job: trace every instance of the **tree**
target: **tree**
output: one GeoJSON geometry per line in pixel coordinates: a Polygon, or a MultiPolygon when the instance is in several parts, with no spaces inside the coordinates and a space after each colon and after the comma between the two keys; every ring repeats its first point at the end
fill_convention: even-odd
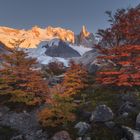
{"type": "Polygon", "coordinates": [[[10,101],[11,102],[15,102],[24,103],[27,105],[34,105],[42,103],[45,99],[47,95],[48,91],[48,89],[47,82],[43,80],[41,75],[40,71],[39,71],[35,69],[35,65],[37,64],[36,60],[28,57],[27,54],[18,48],[16,48],[11,50],[13,51],[7,54],[2,54],[1,57],[3,61],[1,63],[2,68],[0,70],[0,95],[6,95],[10,98],[8,99],[10,100],[6,99],[6,102],[10,101]]]}
{"type": "Polygon", "coordinates": [[[102,56],[98,57],[102,64],[105,64],[101,71],[97,73],[97,82],[98,82],[104,85],[112,86],[116,86],[128,88],[133,87],[138,87],[140,84],[140,40],[140,33],[139,35],[140,29],[140,8],[136,7],[138,8],[132,8],[128,10],[118,10],[114,17],[114,22],[112,22],[111,26],[112,27],[104,31],[104,34],[100,35],[102,36],[102,40],[109,41],[111,45],[103,47],[99,44],[97,47],[102,56]]]}
{"type": "Polygon", "coordinates": [[[99,44],[102,47],[108,48],[116,46],[118,46],[126,44],[128,45],[133,44],[137,45],[140,44],[139,37],[140,39],[139,31],[140,33],[140,8],[139,7],[128,9],[118,9],[114,15],[112,15],[112,13],[108,11],[106,12],[109,16],[109,21],[111,26],[108,28],[104,30],[99,29],[98,34],[101,40],[99,44]]]}
{"type": "Polygon", "coordinates": [[[65,90],[65,94],[67,94],[69,96],[77,94],[86,89],[88,85],[87,84],[88,73],[85,67],[80,64],[77,64],[72,61],[71,63],[70,61],[70,66],[66,73],[65,74],[64,79],[62,84],[65,88],[66,92],[65,90]]]}
{"type": "Polygon", "coordinates": [[[76,118],[75,111],[77,107],[78,107],[74,101],[75,100],[75,96],[78,95],[81,97],[81,95],[83,92],[87,87],[87,72],[85,68],[81,65],[79,64],[75,64],[73,61],[72,63],[71,61],[70,66],[64,75],[64,79],[63,82],[55,86],[50,89],[51,96],[52,97],[46,100],[48,106],[39,113],[39,120],[44,127],[55,127],[61,125],[65,125],[69,123],[67,122],[73,122],[76,118]]]}
{"type": "Polygon", "coordinates": [[[55,75],[56,76],[60,75],[64,73],[66,68],[65,67],[63,63],[62,62],[54,61],[52,62],[50,62],[47,66],[43,66],[42,70],[44,74],[45,77],[54,76],[55,75]]]}
{"type": "Polygon", "coordinates": [[[65,96],[64,92],[63,94],[54,94],[51,99],[47,100],[48,107],[47,107],[40,112],[39,112],[38,116],[39,120],[42,125],[42,126],[47,127],[56,127],[62,125],[66,127],[69,122],[71,122],[75,121],[75,117],[76,118],[74,113],[75,109],[75,103],[73,103],[73,99],[71,97],[65,96]]]}

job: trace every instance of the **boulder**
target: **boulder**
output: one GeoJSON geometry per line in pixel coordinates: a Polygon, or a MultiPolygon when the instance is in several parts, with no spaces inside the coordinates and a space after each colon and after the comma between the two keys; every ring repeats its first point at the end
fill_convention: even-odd
{"type": "Polygon", "coordinates": [[[1,107],[0,108],[0,118],[7,113],[10,109],[8,107],[4,106],[3,106],[1,107]]]}
{"type": "Polygon", "coordinates": [[[82,140],[91,140],[91,137],[86,137],[82,140]]]}
{"type": "Polygon", "coordinates": [[[139,113],[136,118],[136,129],[139,130],[140,130],[140,113],[139,113]]]}
{"type": "Polygon", "coordinates": [[[105,125],[109,128],[111,129],[115,127],[115,122],[111,121],[107,122],[105,122],[105,125]]]}
{"type": "Polygon", "coordinates": [[[98,71],[97,70],[102,66],[98,63],[97,56],[98,58],[99,54],[95,48],[83,54],[83,56],[79,57],[76,61],[77,63],[81,63],[85,66],[86,66],[89,72],[89,73],[94,74],[98,71]]]}
{"type": "Polygon", "coordinates": [[[98,105],[92,113],[91,118],[90,116],[90,121],[99,122],[106,122],[112,120],[114,115],[111,109],[105,105],[99,105],[99,107],[98,105]]]}
{"type": "Polygon", "coordinates": [[[128,140],[140,140],[140,132],[136,130],[130,128],[128,127],[123,127],[125,126],[122,127],[124,134],[124,138],[126,138],[128,140]]]}
{"type": "Polygon", "coordinates": [[[47,140],[48,138],[48,133],[46,131],[40,130],[36,130],[38,131],[30,131],[30,133],[26,134],[25,137],[26,140],[39,140],[37,139],[42,140],[47,140]]]}
{"type": "Polygon", "coordinates": [[[75,140],[91,140],[91,137],[79,137],[75,140]]]}
{"type": "Polygon", "coordinates": [[[78,122],[75,126],[75,127],[78,131],[78,135],[81,136],[85,135],[88,130],[90,129],[90,125],[88,123],[84,122],[78,122]]]}
{"type": "Polygon", "coordinates": [[[82,137],[78,137],[78,138],[75,139],[77,140],[82,140],[82,137]]]}
{"type": "Polygon", "coordinates": [[[83,108],[82,108],[78,110],[79,117],[86,121],[89,120],[90,116],[91,116],[91,112],[83,110],[83,108]]]}
{"type": "Polygon", "coordinates": [[[44,140],[44,139],[46,140],[48,136],[47,133],[47,132],[41,130],[41,127],[37,119],[37,114],[36,116],[38,109],[34,110],[30,112],[25,112],[27,111],[16,113],[18,112],[11,111],[6,108],[5,107],[5,110],[3,106],[3,110],[1,109],[2,111],[0,111],[1,112],[3,112],[0,118],[0,125],[5,126],[7,126],[20,132],[21,135],[25,137],[26,140],[44,140]]]}
{"type": "Polygon", "coordinates": [[[13,140],[24,140],[24,139],[23,135],[16,135],[18,136],[14,136],[10,139],[13,140]]]}
{"type": "Polygon", "coordinates": [[[137,110],[136,106],[131,102],[127,101],[121,105],[119,109],[118,114],[129,113],[127,114],[134,112],[138,111],[137,110]]]}
{"type": "Polygon", "coordinates": [[[66,131],[62,131],[58,132],[55,134],[54,135],[51,139],[52,140],[72,140],[70,137],[69,133],[66,131]]]}

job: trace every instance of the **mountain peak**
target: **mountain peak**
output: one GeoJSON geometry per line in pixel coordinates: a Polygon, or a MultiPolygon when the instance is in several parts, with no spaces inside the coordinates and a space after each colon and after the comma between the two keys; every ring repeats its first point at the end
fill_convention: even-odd
{"type": "MultiPolygon", "coordinates": [[[[55,27],[49,26],[45,28],[40,28],[39,26],[35,26],[28,30],[10,28],[8,27],[4,27],[0,26],[0,41],[8,47],[11,48],[15,47],[13,46],[9,43],[13,40],[24,40],[20,45],[20,47],[25,48],[36,48],[39,43],[43,41],[48,41],[56,38],[61,40],[65,42],[68,42],[72,44],[77,44],[77,37],[74,32],[68,29],[66,29],[59,27],[55,27]]],[[[84,45],[87,44],[89,42],[88,39],[91,38],[91,33],[88,32],[85,25],[84,27],[83,25],[80,35],[78,35],[80,38],[80,40],[87,40],[85,44],[81,43],[81,45],[90,46],[88,45],[84,45]]]]}
{"type": "Polygon", "coordinates": [[[35,26],[28,30],[25,30],[15,29],[7,27],[2,27],[1,25],[0,30],[0,41],[4,43],[6,45],[11,48],[14,47],[8,42],[11,40],[15,40],[22,39],[26,40],[21,44],[20,43],[20,47],[25,48],[33,48],[37,46],[41,41],[45,41],[50,40],[54,38],[57,38],[70,43],[74,44],[75,42],[75,34],[71,30],[65,29],[59,27],[55,27],[49,26],[46,28],[44,28],[44,29],[37,26],[35,26]]]}
{"type": "Polygon", "coordinates": [[[81,33],[82,33],[84,37],[88,37],[90,34],[87,30],[86,26],[84,25],[83,24],[82,29],[81,33]]]}
{"type": "Polygon", "coordinates": [[[76,44],[78,44],[82,45],[86,47],[90,47],[89,48],[94,46],[95,42],[95,38],[93,34],[93,33],[88,32],[87,29],[85,25],[84,26],[83,24],[82,29],[79,35],[76,36],[76,41],[75,39],[76,44]]]}
{"type": "Polygon", "coordinates": [[[64,41],[71,42],[69,43],[74,43],[75,41],[75,37],[74,32],[73,32],[70,30],[64,29],[59,27],[55,27],[55,28],[51,26],[48,26],[48,28],[46,28],[46,33],[47,31],[48,36],[56,36],[60,39],[64,41]]]}

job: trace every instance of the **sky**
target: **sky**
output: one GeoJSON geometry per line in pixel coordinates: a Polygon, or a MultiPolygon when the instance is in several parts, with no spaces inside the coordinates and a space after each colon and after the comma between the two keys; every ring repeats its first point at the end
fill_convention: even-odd
{"type": "Polygon", "coordinates": [[[70,29],[76,33],[79,33],[82,27],[82,25],[86,25],[87,29],[91,32],[95,33],[98,29],[102,29],[108,27],[109,23],[107,22],[108,18],[106,14],[105,15],[105,11],[114,11],[119,8],[125,8],[134,7],[139,4],[140,4],[140,0],[0,0],[0,26],[6,26],[14,28],[23,29],[29,29],[34,26],[36,25],[41,27],[44,28],[48,26],[59,27],[70,29]]]}

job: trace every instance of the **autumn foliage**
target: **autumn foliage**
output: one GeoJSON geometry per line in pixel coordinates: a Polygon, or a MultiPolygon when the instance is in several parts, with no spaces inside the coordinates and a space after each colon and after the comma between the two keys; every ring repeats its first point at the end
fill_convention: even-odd
{"type": "Polygon", "coordinates": [[[62,84],[65,88],[66,89],[65,94],[69,95],[69,96],[77,94],[83,91],[87,88],[88,85],[87,84],[88,73],[85,67],[80,64],[77,64],[72,61],[71,63],[70,61],[70,66],[66,73],[65,72],[64,80],[62,84]]]}
{"type": "Polygon", "coordinates": [[[60,125],[62,125],[66,126],[69,122],[71,122],[75,121],[76,118],[74,113],[75,109],[75,104],[73,103],[73,99],[70,97],[65,96],[61,94],[54,94],[52,98],[47,100],[48,107],[44,109],[40,112],[39,113],[39,121],[41,122],[42,126],[47,127],[56,127],[60,125]]]}
{"type": "Polygon", "coordinates": [[[39,120],[44,127],[56,127],[60,125],[65,125],[71,122],[75,121],[76,117],[75,113],[74,113],[77,107],[76,103],[74,102],[75,98],[75,95],[80,95],[84,91],[87,86],[87,72],[85,68],[81,65],[80,64],[76,64],[73,62],[71,62],[70,65],[69,69],[67,71],[64,75],[64,78],[63,82],[55,86],[50,89],[51,98],[47,99],[46,101],[48,105],[48,106],[39,113],[39,120]]]}
{"type": "Polygon", "coordinates": [[[45,77],[47,77],[54,76],[55,74],[55,76],[60,75],[64,73],[66,68],[65,67],[63,63],[62,62],[54,61],[52,62],[50,62],[47,66],[43,66],[42,69],[43,72],[45,77]]]}
{"type": "Polygon", "coordinates": [[[48,90],[47,82],[43,80],[41,75],[40,71],[39,71],[35,69],[35,64],[37,64],[35,59],[28,58],[26,53],[16,48],[17,49],[13,49],[11,53],[1,55],[2,60],[0,72],[0,95],[7,95],[9,98],[5,101],[8,102],[15,102],[24,103],[28,105],[34,105],[39,104],[43,102],[47,96],[48,90]]]}
{"type": "Polygon", "coordinates": [[[97,47],[102,55],[99,58],[100,62],[105,65],[104,66],[101,70],[101,71],[97,73],[97,82],[98,82],[104,85],[120,86],[125,87],[132,87],[139,86],[140,84],[140,33],[140,9],[138,8],[132,8],[127,11],[125,10],[119,10],[112,19],[112,21],[111,28],[109,28],[99,33],[102,37],[102,41],[107,43],[105,47],[103,47],[100,43],[97,47]]]}

